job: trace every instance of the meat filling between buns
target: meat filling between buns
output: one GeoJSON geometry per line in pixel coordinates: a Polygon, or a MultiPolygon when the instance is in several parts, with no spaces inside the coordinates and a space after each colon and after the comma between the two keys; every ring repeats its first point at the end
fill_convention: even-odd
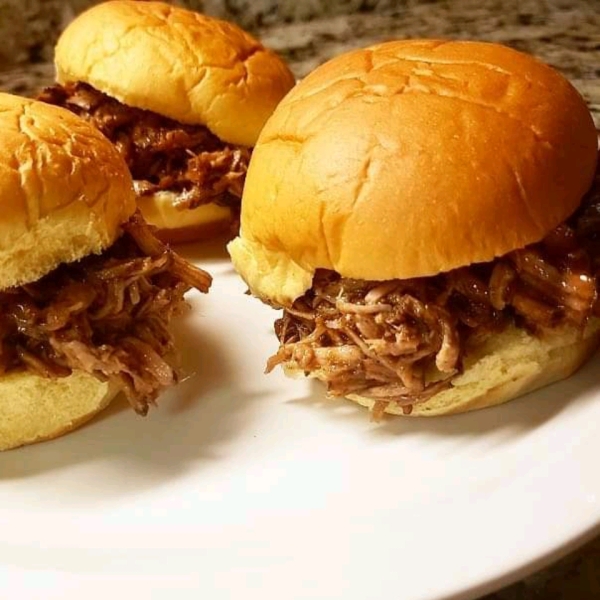
{"type": "Polygon", "coordinates": [[[123,226],[124,234],[100,255],[90,255],[79,261],[62,265],[39,280],[0,292],[0,374],[23,368],[45,377],[61,377],[70,375],[73,370],[81,370],[117,384],[122,388],[135,411],[145,415],[149,406],[163,389],[175,383],[178,377],[173,354],[174,346],[169,327],[171,318],[182,313],[188,307],[183,295],[192,288],[207,292],[211,283],[210,275],[186,262],[155,238],[141,216],[137,212],[123,226]]]}
{"type": "Polygon", "coordinates": [[[408,415],[413,405],[424,402],[439,392],[450,387],[452,380],[462,369],[462,360],[467,349],[491,333],[498,332],[512,324],[539,335],[568,326],[583,329],[591,317],[600,315],[598,296],[600,265],[600,169],[594,183],[576,214],[551,232],[541,241],[486,263],[472,265],[430,277],[387,281],[368,281],[344,278],[330,269],[315,272],[312,288],[286,308],[274,328],[281,344],[278,352],[268,360],[268,372],[280,363],[324,380],[332,397],[355,394],[374,400],[373,417],[380,418],[389,403],[396,403],[408,415]]]}
{"type": "Polygon", "coordinates": [[[185,210],[212,203],[232,208],[237,220],[244,181],[251,152],[249,148],[223,142],[204,126],[183,124],[153,112],[127,106],[86,84],[80,82],[64,85],[58,85],[45,89],[38,99],[65,108],[90,122],[106,136],[117,148],[127,163],[133,177],[138,195],[145,196],[166,191],[175,194],[175,207],[185,210]]]}

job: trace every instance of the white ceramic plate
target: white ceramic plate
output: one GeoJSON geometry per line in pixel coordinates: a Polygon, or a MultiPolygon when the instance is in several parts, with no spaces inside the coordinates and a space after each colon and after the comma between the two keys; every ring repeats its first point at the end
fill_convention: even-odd
{"type": "Polygon", "coordinates": [[[319,385],[285,379],[280,372],[262,375],[267,356],[277,348],[272,329],[275,312],[249,297],[221,251],[207,249],[211,256],[202,260],[216,277],[211,294],[192,298],[196,312],[182,326],[186,364],[195,374],[166,396],[145,420],[119,402],[93,423],[61,440],[0,454],[0,586],[14,598],[74,599],[109,598],[244,600],[371,599],[432,600],[475,597],[538,568],[593,533],[600,518],[600,379],[597,359],[570,380],[504,406],[462,416],[423,420],[396,419],[373,425],[364,410],[344,402],[325,402],[319,385]]]}

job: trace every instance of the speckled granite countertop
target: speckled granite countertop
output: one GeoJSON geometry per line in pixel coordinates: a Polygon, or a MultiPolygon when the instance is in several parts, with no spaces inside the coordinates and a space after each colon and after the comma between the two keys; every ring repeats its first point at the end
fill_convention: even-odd
{"type": "MultiPolygon", "coordinates": [[[[280,52],[289,62],[299,78],[327,59],[348,49],[388,39],[406,37],[444,37],[496,41],[536,55],[556,67],[572,81],[588,101],[597,124],[600,128],[600,0],[447,0],[422,2],[406,0],[379,3],[388,8],[380,8],[375,12],[366,12],[256,28],[255,32],[265,44],[280,52]]],[[[28,95],[53,80],[52,64],[39,63],[0,71],[0,89],[28,95]]],[[[367,0],[364,5],[373,4],[367,0]]]]}
{"type": "MultiPolygon", "coordinates": [[[[571,80],[585,97],[600,129],[600,0],[450,0],[435,2],[405,1],[380,2],[376,11],[317,19],[306,22],[266,26],[257,29],[256,33],[270,46],[287,58],[297,76],[301,77],[323,61],[347,49],[387,39],[405,37],[446,37],[497,41],[534,54],[556,67],[571,80]]],[[[580,549],[564,558],[555,565],[489,596],[484,600],[584,600],[600,598],[600,538],[596,538],[580,549]]],[[[50,63],[39,63],[0,72],[0,89],[28,95],[52,81],[53,72],[50,63]]],[[[362,4],[367,7],[374,3],[367,1],[362,4]]]]}

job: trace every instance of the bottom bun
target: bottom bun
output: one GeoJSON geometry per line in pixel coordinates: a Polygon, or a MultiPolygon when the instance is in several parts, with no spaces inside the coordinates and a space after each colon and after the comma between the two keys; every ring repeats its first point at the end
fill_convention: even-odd
{"type": "Polygon", "coordinates": [[[25,445],[52,439],[65,434],[82,425],[107,406],[119,391],[116,387],[101,381],[95,377],[81,371],[75,371],[68,377],[52,379],[45,378],[28,372],[15,372],[0,377],[0,450],[5,450],[25,445]]]}
{"type": "Polygon", "coordinates": [[[138,206],[146,221],[157,228],[156,235],[163,241],[169,243],[183,243],[213,238],[230,230],[234,219],[233,213],[230,208],[210,203],[191,209],[177,209],[175,203],[177,196],[170,192],[163,191],[150,195],[138,197],[138,206]]]}
{"type": "MultiPolygon", "coordinates": [[[[424,402],[413,405],[411,413],[405,414],[401,405],[393,402],[386,406],[384,413],[403,416],[436,416],[461,413],[497,405],[516,398],[534,390],[570,376],[592,355],[600,342],[600,319],[594,319],[582,333],[579,329],[570,328],[539,337],[531,335],[527,331],[512,326],[500,333],[492,335],[476,347],[468,348],[463,362],[465,371],[452,380],[451,387],[440,392],[424,402]]],[[[375,400],[351,393],[347,398],[373,410],[375,400]]],[[[286,374],[299,375],[296,369],[286,369],[286,374]]]]}

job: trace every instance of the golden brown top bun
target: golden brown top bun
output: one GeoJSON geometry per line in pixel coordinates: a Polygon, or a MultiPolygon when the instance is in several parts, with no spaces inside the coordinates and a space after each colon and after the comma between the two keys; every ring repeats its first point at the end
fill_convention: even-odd
{"type": "Polygon", "coordinates": [[[232,143],[253,146],[263,125],[277,104],[294,83],[293,75],[281,59],[236,25],[163,3],[118,0],[98,4],[80,15],[64,31],[57,44],[55,58],[57,78],[60,83],[82,81],[128,105],[152,111],[184,123],[205,125],[222,140],[232,143]]]}
{"type": "Polygon", "coordinates": [[[135,211],[135,198],[131,177],[125,163],[111,143],[92,126],[65,109],[7,94],[0,95],[0,289],[37,280],[63,262],[72,262],[92,253],[98,253],[113,243],[120,231],[119,226],[135,211]]]}
{"type": "Polygon", "coordinates": [[[285,97],[263,129],[250,162],[242,204],[241,235],[228,246],[235,266],[255,294],[286,305],[310,287],[315,268],[332,269],[347,277],[374,280],[428,276],[476,262],[483,262],[541,239],[575,210],[593,180],[598,151],[595,127],[584,100],[562,75],[533,57],[497,44],[455,41],[411,40],[385,43],[338,56],[311,73],[285,97]]]}

